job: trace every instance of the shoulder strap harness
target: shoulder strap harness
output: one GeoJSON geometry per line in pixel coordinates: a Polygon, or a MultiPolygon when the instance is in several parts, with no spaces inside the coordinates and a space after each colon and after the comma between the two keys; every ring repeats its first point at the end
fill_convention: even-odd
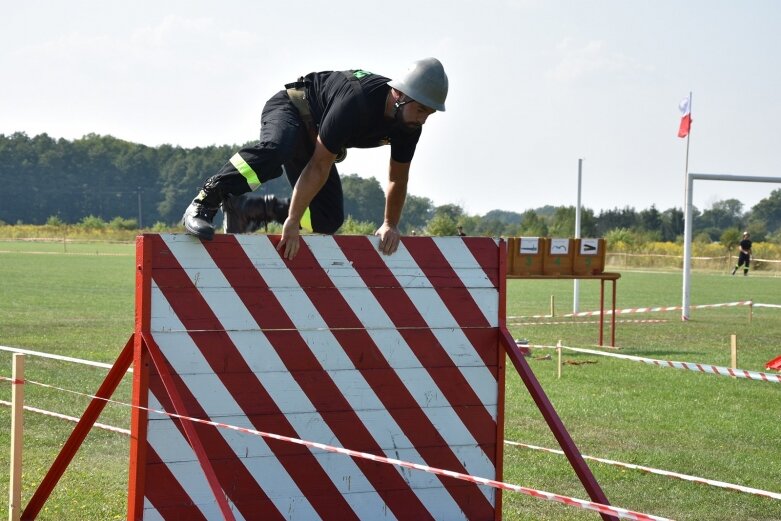
{"type": "MultiPolygon", "coordinates": [[[[306,88],[311,82],[300,76],[296,82],[286,84],[285,87],[289,98],[298,111],[300,116],[306,127],[312,142],[315,145],[318,132],[306,96],[306,88]]],[[[361,70],[354,71],[340,71],[349,81],[351,88],[358,94],[358,99],[360,100],[363,123],[365,124],[368,116],[365,97],[359,80],[373,73],[361,70]]],[[[347,152],[344,146],[337,155],[335,162],[338,163],[345,159],[347,152]]]]}

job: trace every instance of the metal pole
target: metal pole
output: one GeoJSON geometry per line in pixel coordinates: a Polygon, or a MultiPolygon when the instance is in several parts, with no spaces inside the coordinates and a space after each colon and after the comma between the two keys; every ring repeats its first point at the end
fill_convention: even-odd
{"type": "MultiPolygon", "coordinates": [[[[582,178],[582,168],[583,158],[578,158],[578,171],[577,194],[577,202],[575,216],[575,237],[576,239],[581,237],[581,200],[582,178]]],[[[579,313],[579,298],[580,280],[575,278],[573,289],[573,313],[579,313]]]]}
{"type": "Polygon", "coordinates": [[[687,173],[686,197],[685,206],[684,231],[684,248],[683,271],[682,315],[681,316],[682,320],[688,320],[690,316],[690,278],[691,262],[692,222],[693,208],[692,199],[693,179],[691,175],[687,173]]]}

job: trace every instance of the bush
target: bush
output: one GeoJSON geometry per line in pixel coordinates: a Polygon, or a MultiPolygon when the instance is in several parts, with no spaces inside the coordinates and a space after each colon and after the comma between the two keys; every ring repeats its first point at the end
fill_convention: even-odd
{"type": "Polygon", "coordinates": [[[161,221],[158,221],[154,223],[154,224],[150,229],[152,232],[157,233],[164,233],[169,232],[171,231],[171,227],[167,224],[161,221]]]}
{"type": "Polygon", "coordinates": [[[366,221],[356,221],[350,214],[346,219],[337,233],[349,235],[372,235],[376,231],[376,227],[373,223],[366,221]]]}
{"type": "Polygon", "coordinates": [[[457,225],[456,220],[446,213],[437,213],[428,223],[425,231],[427,235],[434,236],[452,236],[457,235],[457,225]]]}
{"type": "Polygon", "coordinates": [[[83,218],[78,224],[83,228],[87,230],[102,230],[106,228],[107,223],[101,218],[93,215],[90,215],[83,218]]]}
{"type": "Polygon", "coordinates": [[[56,227],[60,227],[65,225],[65,223],[59,216],[53,215],[48,218],[46,222],[46,226],[56,227]]]}
{"type": "Polygon", "coordinates": [[[136,219],[125,219],[121,217],[116,217],[107,224],[111,229],[118,230],[138,230],[138,223],[136,219]]]}

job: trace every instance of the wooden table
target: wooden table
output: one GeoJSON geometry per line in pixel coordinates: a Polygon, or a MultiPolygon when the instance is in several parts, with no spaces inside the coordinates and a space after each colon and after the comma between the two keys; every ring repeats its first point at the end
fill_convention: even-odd
{"type": "Polygon", "coordinates": [[[612,287],[611,329],[611,341],[610,346],[615,348],[615,328],[616,306],[616,281],[621,277],[620,273],[605,272],[600,274],[588,275],[506,275],[507,279],[555,280],[573,280],[577,279],[586,280],[600,280],[599,340],[599,346],[603,346],[604,318],[604,293],[605,281],[612,281],[612,287]]]}

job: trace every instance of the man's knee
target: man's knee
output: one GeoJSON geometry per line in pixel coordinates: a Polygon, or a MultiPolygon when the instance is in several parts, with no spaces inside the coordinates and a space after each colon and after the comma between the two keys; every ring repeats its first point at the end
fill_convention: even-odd
{"type": "Polygon", "coordinates": [[[344,221],[344,215],[342,209],[330,211],[320,219],[313,223],[314,232],[322,234],[332,235],[336,233],[342,225],[344,221]]]}

